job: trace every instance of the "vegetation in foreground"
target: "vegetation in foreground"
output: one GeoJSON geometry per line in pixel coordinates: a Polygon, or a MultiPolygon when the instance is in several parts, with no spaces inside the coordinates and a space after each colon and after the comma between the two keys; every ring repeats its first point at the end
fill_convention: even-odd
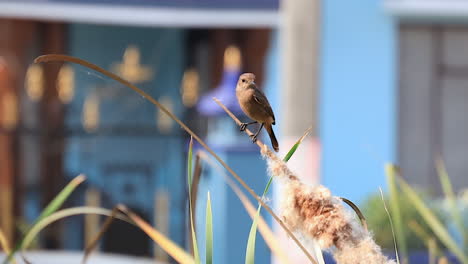
{"type": "MultiPolygon", "coordinates": [[[[251,188],[188,127],[156,100],[137,87],[127,81],[88,62],[64,55],[47,55],[37,58],[35,62],[62,61],[76,63],[97,71],[129,87],[151,102],[176,122],[198,142],[246,191],[256,199],[259,205],[256,212],[252,213],[252,205],[244,199],[245,195],[230,184],[254,219],[247,242],[245,263],[254,263],[256,230],[258,226],[273,253],[283,262],[288,263],[287,256],[280,248],[274,236],[266,236],[272,233],[260,215],[262,206],[277,221],[309,259],[311,263],[325,263],[320,251],[329,250],[337,262],[342,264],[355,263],[391,263],[395,262],[384,255],[366,227],[366,223],[357,207],[350,203],[361,218],[361,223],[344,208],[342,202],[347,200],[331,195],[330,191],[324,186],[311,187],[304,184],[290,171],[286,163],[293,155],[303,138],[296,143],[282,161],[262,143],[257,140],[261,153],[267,161],[270,178],[263,195],[267,193],[273,178],[278,179],[280,184],[284,185],[285,192],[281,199],[281,218],[272,211],[262,198],[253,192],[251,188]],[[304,239],[299,240],[295,234],[300,234],[304,239]]],[[[189,207],[192,239],[192,254],[188,253],[123,205],[117,205],[113,210],[91,207],[78,207],[59,209],[76,187],[84,181],[85,177],[81,175],[72,180],[43,211],[36,221],[25,233],[21,239],[13,248],[0,231],[0,242],[3,249],[9,256],[3,263],[14,261],[15,254],[26,249],[42,229],[54,222],[69,216],[84,214],[96,214],[108,216],[101,229],[85,249],[83,260],[83,264],[112,221],[116,218],[137,226],[166,252],[179,263],[201,263],[201,259],[193,223],[192,196],[193,175],[192,168],[192,142],[189,147],[188,164],[189,207]]],[[[390,224],[394,223],[395,249],[398,253],[396,262],[408,263],[407,241],[402,216],[403,204],[412,206],[432,233],[430,239],[437,240],[462,263],[468,263],[467,250],[467,229],[456,204],[456,200],[447,175],[441,163],[438,163],[440,177],[443,188],[450,205],[450,215],[463,237],[463,243],[457,243],[442,222],[413,188],[404,181],[396,167],[392,165],[387,165],[388,184],[390,195],[389,201],[391,217],[390,224]]],[[[212,214],[209,198],[206,208],[206,242],[205,263],[212,263],[213,250],[212,231],[212,214]]],[[[424,241],[434,256],[444,260],[444,251],[431,251],[430,242],[424,241]]],[[[222,105],[218,102],[239,125],[239,120],[222,105]]],[[[247,129],[246,134],[253,135],[247,129]]],[[[383,200],[382,207],[386,208],[383,200]]]]}

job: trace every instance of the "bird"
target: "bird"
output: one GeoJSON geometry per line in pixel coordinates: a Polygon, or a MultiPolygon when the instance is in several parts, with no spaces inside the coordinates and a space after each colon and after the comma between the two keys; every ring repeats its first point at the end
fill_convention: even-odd
{"type": "Polygon", "coordinates": [[[241,109],[250,119],[255,120],[252,122],[240,124],[240,131],[244,131],[250,124],[260,123],[260,127],[256,133],[250,136],[253,143],[255,143],[258,135],[264,126],[269,135],[273,149],[277,152],[279,151],[279,146],[273,130],[272,125],[275,125],[275,116],[268,100],[264,93],[258,88],[255,82],[255,75],[252,73],[244,73],[239,76],[236,88],[236,96],[241,109]]]}

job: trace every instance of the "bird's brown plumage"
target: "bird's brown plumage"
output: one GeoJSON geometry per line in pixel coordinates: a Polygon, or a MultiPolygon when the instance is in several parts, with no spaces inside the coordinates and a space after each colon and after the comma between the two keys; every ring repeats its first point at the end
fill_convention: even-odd
{"type": "MultiPolygon", "coordinates": [[[[275,151],[278,151],[279,149],[278,143],[274,133],[272,127],[275,123],[275,117],[272,109],[268,100],[262,91],[258,89],[255,83],[255,75],[251,73],[243,73],[239,78],[236,89],[236,95],[240,106],[244,113],[250,118],[256,121],[264,126],[270,137],[272,145],[275,151]]],[[[260,130],[255,134],[257,135],[260,130]]],[[[254,138],[255,141],[255,135],[254,138]]]]}

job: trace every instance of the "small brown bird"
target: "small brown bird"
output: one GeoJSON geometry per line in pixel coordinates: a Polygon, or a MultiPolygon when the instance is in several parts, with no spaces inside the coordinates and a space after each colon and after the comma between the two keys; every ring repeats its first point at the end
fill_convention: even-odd
{"type": "Polygon", "coordinates": [[[240,107],[247,116],[255,121],[248,123],[243,123],[240,127],[240,131],[244,131],[248,125],[260,123],[260,128],[255,134],[250,137],[255,144],[258,134],[264,126],[268,133],[274,150],[277,152],[279,151],[279,146],[271,125],[275,125],[275,117],[267,98],[262,91],[258,89],[255,83],[255,75],[251,73],[243,73],[239,78],[236,89],[236,94],[240,107]]]}

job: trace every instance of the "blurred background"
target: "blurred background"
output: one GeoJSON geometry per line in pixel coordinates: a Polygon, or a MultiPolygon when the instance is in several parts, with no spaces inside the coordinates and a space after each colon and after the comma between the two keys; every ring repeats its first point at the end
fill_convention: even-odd
{"type": "MultiPolygon", "coordinates": [[[[309,126],[312,131],[290,163],[303,180],[311,184],[324,184],[336,195],[345,197],[367,208],[373,208],[378,187],[385,187],[384,163],[394,162],[400,165],[406,179],[436,199],[442,193],[434,164],[435,157],[443,157],[456,192],[460,193],[468,187],[468,21],[468,1],[376,0],[348,1],[290,0],[156,0],[152,1],[134,0],[0,0],[0,227],[12,242],[38,216],[44,206],[74,177],[83,172],[88,179],[68,201],[67,206],[90,205],[111,208],[118,203],[124,203],[180,245],[188,247],[186,167],[188,135],[156,108],[128,88],[80,66],[59,63],[31,64],[36,56],[51,53],[67,54],[87,60],[115,73],[143,89],[170,109],[207,142],[257,193],[261,193],[267,181],[264,162],[259,155],[258,149],[210,98],[217,97],[245,122],[249,119],[241,114],[234,91],[238,76],[244,72],[255,72],[259,86],[267,94],[277,119],[275,129],[280,145],[280,154],[284,155],[309,126]]],[[[237,263],[242,262],[251,221],[244,209],[218,172],[209,166],[203,166],[200,180],[198,203],[205,205],[207,191],[211,191],[214,219],[215,263],[237,263]]],[[[81,250],[99,225],[100,218],[87,216],[70,218],[46,229],[35,244],[36,249],[81,250]]],[[[150,257],[166,262],[172,260],[135,227],[115,222],[100,243],[99,251],[150,257]]],[[[256,260],[262,264],[271,261],[270,252],[259,235],[256,260]]],[[[286,249],[293,255],[295,246],[277,229],[286,249]]],[[[273,205],[278,192],[277,187],[270,195],[273,205]]],[[[202,211],[197,218],[205,218],[202,211]]]]}

